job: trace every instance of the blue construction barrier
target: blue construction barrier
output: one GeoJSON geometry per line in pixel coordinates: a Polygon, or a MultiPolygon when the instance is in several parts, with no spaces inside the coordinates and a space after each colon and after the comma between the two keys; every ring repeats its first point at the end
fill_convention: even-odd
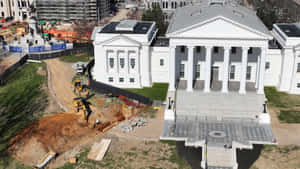
{"type": "Polygon", "coordinates": [[[55,45],[51,45],[51,50],[62,50],[66,49],[66,44],[53,44],[55,45]]]}
{"type": "Polygon", "coordinates": [[[11,52],[15,52],[22,53],[22,47],[14,46],[9,46],[9,51],[11,52]]]}
{"type": "Polygon", "coordinates": [[[45,51],[45,46],[36,46],[32,47],[29,47],[29,52],[41,52],[45,51]]]}

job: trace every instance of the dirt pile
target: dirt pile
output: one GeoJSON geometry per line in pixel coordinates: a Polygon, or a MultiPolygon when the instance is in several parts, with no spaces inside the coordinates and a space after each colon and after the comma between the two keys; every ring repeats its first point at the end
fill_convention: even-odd
{"type": "Polygon", "coordinates": [[[43,118],[39,121],[33,124],[26,128],[15,137],[11,141],[11,146],[9,149],[10,153],[17,159],[23,162],[28,165],[34,165],[38,163],[43,157],[47,152],[51,150],[59,154],[71,148],[76,146],[81,143],[89,137],[93,137],[96,133],[94,129],[88,128],[86,124],[80,119],[80,115],[64,113],[60,113],[55,115],[43,118]]]}

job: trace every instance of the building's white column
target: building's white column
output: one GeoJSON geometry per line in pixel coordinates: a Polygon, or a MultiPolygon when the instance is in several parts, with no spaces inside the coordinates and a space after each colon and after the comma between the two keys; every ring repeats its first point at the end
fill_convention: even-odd
{"type": "Polygon", "coordinates": [[[285,48],[283,49],[282,66],[281,75],[279,89],[281,91],[286,91],[286,92],[290,91],[292,81],[293,69],[294,71],[293,66],[295,61],[294,50],[291,48],[285,48]]]}
{"type": "Polygon", "coordinates": [[[211,74],[211,58],[212,48],[214,47],[210,46],[205,46],[206,50],[206,56],[205,60],[206,58],[205,65],[205,79],[204,92],[210,92],[210,88],[211,74]]]}
{"type": "Polygon", "coordinates": [[[187,91],[189,92],[193,91],[193,80],[194,70],[193,72],[194,68],[194,46],[188,46],[188,60],[187,69],[188,67],[187,76],[187,91]]]}
{"type": "Polygon", "coordinates": [[[176,47],[174,46],[170,46],[169,51],[170,49],[169,54],[170,54],[169,59],[169,91],[175,91],[175,82],[176,82],[175,78],[176,74],[175,76],[176,72],[175,74],[176,70],[175,69],[176,66],[175,63],[176,65],[175,51],[176,47]]]}
{"type": "Polygon", "coordinates": [[[130,71],[130,61],[129,54],[129,50],[126,50],[125,53],[125,59],[126,57],[125,62],[126,73],[128,73],[129,75],[130,71]]]}
{"type": "Polygon", "coordinates": [[[259,83],[258,87],[257,94],[264,94],[264,79],[265,69],[266,55],[266,51],[267,49],[265,48],[261,48],[261,53],[260,66],[259,79],[259,83]]]}
{"type": "Polygon", "coordinates": [[[229,69],[230,51],[231,47],[227,46],[225,46],[224,49],[224,56],[223,71],[223,75],[222,88],[222,92],[224,93],[228,93],[228,83],[229,69]]]}
{"type": "Polygon", "coordinates": [[[257,59],[256,70],[256,84],[255,88],[257,89],[259,85],[259,79],[260,65],[260,57],[259,55],[257,59]]]}
{"type": "Polygon", "coordinates": [[[246,92],[246,79],[247,67],[248,57],[248,53],[249,47],[242,47],[242,59],[241,64],[240,79],[240,86],[239,93],[241,94],[245,94],[246,92]]]}
{"type": "MultiPolygon", "coordinates": [[[[140,67],[141,79],[142,88],[143,87],[150,87],[152,86],[151,79],[151,71],[150,64],[151,59],[149,46],[147,45],[146,45],[142,47],[142,54],[141,52],[138,58],[140,59],[140,62],[136,62],[141,64],[138,66],[140,67]]],[[[135,52],[139,53],[139,49],[135,52]]]]}

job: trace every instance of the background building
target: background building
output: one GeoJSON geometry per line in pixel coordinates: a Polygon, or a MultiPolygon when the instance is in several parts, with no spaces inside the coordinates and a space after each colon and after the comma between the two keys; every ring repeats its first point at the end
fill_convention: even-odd
{"type": "Polygon", "coordinates": [[[52,1],[46,0],[36,0],[36,8],[37,18],[40,20],[57,20],[61,21],[78,20],[100,20],[107,16],[109,16],[108,15],[110,11],[110,1],[108,0],[50,0],[52,1]]]}
{"type": "Polygon", "coordinates": [[[1,0],[0,3],[0,17],[5,18],[13,17],[15,21],[16,20],[23,21],[28,19],[31,16],[30,9],[31,4],[32,6],[33,0],[1,0]]]}

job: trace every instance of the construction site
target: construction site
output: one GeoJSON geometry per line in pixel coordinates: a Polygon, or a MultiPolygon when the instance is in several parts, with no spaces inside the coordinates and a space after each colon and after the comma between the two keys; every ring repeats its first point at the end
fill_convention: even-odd
{"type": "MultiPolygon", "coordinates": [[[[14,137],[10,142],[11,145],[9,151],[13,157],[25,164],[31,166],[37,166],[50,159],[49,156],[54,154],[59,155],[80,145],[88,144],[96,138],[101,136],[110,129],[116,126],[123,121],[130,119],[140,113],[145,113],[152,108],[146,105],[135,102],[125,97],[120,96],[116,98],[104,95],[102,96],[94,93],[88,89],[83,76],[79,79],[76,75],[76,71],[72,69],[70,64],[64,63],[56,59],[54,60],[47,60],[49,93],[63,113],[47,116],[34,123],[27,127],[14,137]]],[[[99,148],[95,150],[97,155],[102,147],[99,148]]],[[[135,124],[139,127],[139,122],[135,124]]],[[[39,167],[45,167],[43,165],[39,167]]]]}
{"type": "Polygon", "coordinates": [[[65,0],[58,0],[50,1],[42,0],[38,0],[36,1],[37,13],[37,17],[41,20],[52,20],[50,21],[57,20],[69,21],[72,20],[87,20],[91,21],[100,20],[108,16],[110,9],[110,1],[106,0],[88,0],[90,1],[80,0],[73,1],[65,0]]]}

